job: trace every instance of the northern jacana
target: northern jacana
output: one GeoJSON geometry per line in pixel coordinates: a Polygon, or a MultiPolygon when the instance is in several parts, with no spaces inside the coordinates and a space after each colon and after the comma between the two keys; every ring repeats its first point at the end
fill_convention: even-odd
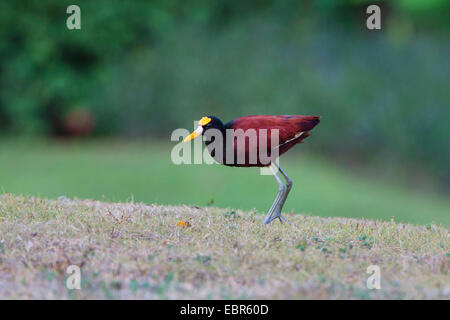
{"type": "Polygon", "coordinates": [[[292,187],[292,181],[276,162],[276,158],[280,156],[309,136],[311,131],[320,121],[320,116],[286,115],[253,115],[234,119],[224,125],[219,118],[212,116],[203,117],[199,122],[197,129],[184,139],[184,143],[200,136],[205,136],[205,143],[211,156],[218,162],[227,166],[244,167],[270,167],[273,174],[279,186],[279,192],[262,224],[267,224],[277,218],[282,222],[288,220],[282,216],[281,210],[292,187]],[[277,174],[277,168],[286,180],[285,186],[277,174]],[[224,138],[219,145],[218,141],[220,137],[224,138]]]}

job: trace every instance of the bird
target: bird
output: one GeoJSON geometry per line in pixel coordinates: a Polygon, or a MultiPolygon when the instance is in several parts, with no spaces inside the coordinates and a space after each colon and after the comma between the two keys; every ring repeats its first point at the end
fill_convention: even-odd
{"type": "Polygon", "coordinates": [[[199,120],[197,128],[182,141],[187,142],[202,135],[208,150],[214,160],[224,165],[234,167],[270,167],[272,173],[279,186],[279,191],[263,222],[266,225],[278,218],[281,223],[285,222],[290,223],[282,214],[282,209],[293,184],[291,180],[277,162],[277,158],[311,135],[311,130],[320,122],[321,116],[291,115],[251,115],[234,119],[225,124],[218,118],[214,116],[204,116],[199,120]],[[277,174],[279,171],[287,183],[285,185],[277,174]]]}

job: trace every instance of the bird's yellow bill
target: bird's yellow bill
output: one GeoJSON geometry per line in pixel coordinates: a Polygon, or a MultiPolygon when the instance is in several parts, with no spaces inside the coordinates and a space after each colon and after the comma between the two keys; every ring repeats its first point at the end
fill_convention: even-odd
{"type": "Polygon", "coordinates": [[[200,125],[198,128],[185,138],[183,142],[187,142],[197,137],[202,134],[203,130],[203,129],[200,125]]]}
{"type": "Polygon", "coordinates": [[[195,138],[200,135],[198,132],[195,131],[193,132],[184,139],[184,142],[187,142],[195,138]]]}

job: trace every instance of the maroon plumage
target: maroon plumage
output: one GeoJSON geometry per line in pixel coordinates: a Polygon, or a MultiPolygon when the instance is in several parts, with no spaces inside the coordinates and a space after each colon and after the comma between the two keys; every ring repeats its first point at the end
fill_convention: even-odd
{"type": "Polygon", "coordinates": [[[245,163],[237,163],[237,160],[232,163],[222,163],[230,166],[253,167],[261,167],[269,165],[271,163],[263,163],[259,160],[261,141],[259,140],[265,137],[267,146],[265,152],[270,155],[273,153],[274,147],[278,149],[278,156],[286,152],[296,144],[301,142],[310,135],[310,131],[320,122],[320,116],[284,115],[275,116],[273,115],[256,115],[252,116],[247,116],[235,119],[224,125],[225,129],[232,129],[235,131],[234,146],[235,155],[245,154],[245,163]],[[279,139],[278,143],[271,141],[271,130],[277,129],[279,134],[279,139]],[[257,140],[252,140],[247,136],[241,136],[252,129],[256,131],[257,140]],[[251,164],[249,150],[257,150],[257,162],[251,164]],[[238,143],[239,139],[245,139],[245,144],[238,143]],[[263,134],[262,129],[266,130],[266,135],[263,134]]]}

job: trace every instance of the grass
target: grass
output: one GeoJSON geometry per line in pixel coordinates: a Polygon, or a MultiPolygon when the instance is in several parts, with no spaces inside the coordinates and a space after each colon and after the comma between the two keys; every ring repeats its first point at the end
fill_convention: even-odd
{"type": "MultiPolygon", "coordinates": [[[[275,197],[278,190],[275,180],[270,176],[261,176],[257,168],[231,168],[218,165],[174,165],[170,159],[171,145],[148,141],[128,143],[117,141],[70,142],[28,141],[13,139],[0,142],[0,190],[17,194],[32,195],[55,199],[61,196],[95,199],[114,202],[135,200],[139,202],[169,205],[187,205],[227,207],[249,210],[267,211],[275,197]]],[[[283,210],[324,217],[347,217],[377,219],[388,221],[393,217],[396,221],[419,224],[435,223],[450,226],[450,200],[446,196],[417,190],[396,175],[386,178],[376,177],[390,175],[379,170],[370,175],[341,168],[331,162],[308,153],[308,142],[282,157],[281,165],[294,181],[294,185],[283,210]]]]}
{"type": "Polygon", "coordinates": [[[113,299],[143,298],[158,299],[348,299],[450,299],[449,275],[450,251],[448,229],[432,224],[424,226],[358,219],[313,217],[297,214],[286,215],[294,224],[285,226],[275,222],[268,226],[261,226],[263,216],[254,211],[247,212],[209,207],[169,206],[146,205],[137,203],[109,203],[90,200],[75,200],[62,197],[57,200],[2,194],[0,200],[0,298],[113,299]],[[69,265],[81,265],[81,290],[68,290],[65,286],[67,275],[66,270],[69,265]],[[379,265],[381,273],[381,290],[369,290],[366,286],[368,265],[379,265]],[[189,222],[189,227],[180,227],[178,221],[189,222]]]}

